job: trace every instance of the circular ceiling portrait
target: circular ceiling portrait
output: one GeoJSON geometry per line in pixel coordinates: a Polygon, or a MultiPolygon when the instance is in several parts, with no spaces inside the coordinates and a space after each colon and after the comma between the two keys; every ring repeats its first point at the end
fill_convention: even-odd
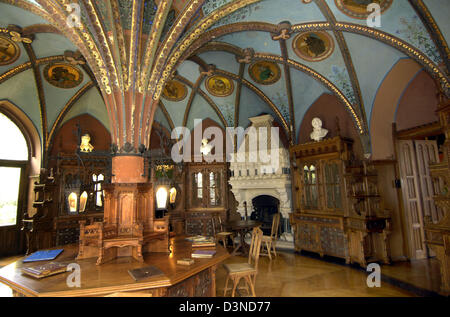
{"type": "Polygon", "coordinates": [[[275,63],[266,61],[259,61],[250,65],[248,70],[250,76],[255,82],[266,85],[275,83],[280,79],[281,73],[279,66],[275,63]]]}
{"type": "Polygon", "coordinates": [[[323,60],[329,57],[333,53],[334,49],[334,42],[331,36],[327,32],[321,31],[312,31],[299,34],[295,37],[292,43],[295,53],[301,58],[305,60],[315,62],[323,60]]]}
{"type": "Polygon", "coordinates": [[[83,80],[83,73],[75,67],[69,64],[61,63],[53,63],[47,65],[44,69],[44,76],[47,81],[51,84],[57,87],[62,88],[73,88],[79,85],[83,80]]]}
{"type": "Polygon", "coordinates": [[[349,16],[353,18],[362,19],[366,19],[372,11],[368,11],[368,6],[373,3],[380,5],[381,13],[382,13],[390,7],[394,0],[335,0],[336,5],[340,11],[349,16]]]}
{"type": "Polygon", "coordinates": [[[208,91],[210,93],[215,96],[220,97],[225,97],[231,95],[234,89],[233,81],[226,77],[219,75],[214,75],[209,77],[208,77],[205,84],[208,91]]]}
{"type": "Polygon", "coordinates": [[[162,92],[162,96],[167,100],[172,101],[180,101],[184,99],[187,95],[188,91],[186,86],[180,82],[175,80],[171,80],[166,83],[166,84],[162,92]]]}
{"type": "Polygon", "coordinates": [[[0,36],[0,66],[7,65],[14,63],[18,58],[20,54],[20,49],[16,43],[6,37],[0,36]]]}

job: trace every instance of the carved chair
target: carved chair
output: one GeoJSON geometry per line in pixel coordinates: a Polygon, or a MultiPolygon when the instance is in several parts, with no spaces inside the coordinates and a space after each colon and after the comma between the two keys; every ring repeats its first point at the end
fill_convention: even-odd
{"type": "Polygon", "coordinates": [[[276,253],[276,243],[278,231],[280,220],[280,213],[277,213],[273,215],[271,233],[269,236],[265,235],[263,235],[262,240],[262,251],[261,255],[268,256],[271,261],[272,258],[271,254],[273,250],[273,252],[276,258],[277,254],[276,253]],[[264,248],[267,252],[266,254],[264,250],[264,248]]]}
{"type": "Polygon", "coordinates": [[[252,232],[252,239],[249,253],[248,262],[244,263],[237,263],[225,264],[224,267],[227,272],[227,277],[224,290],[224,297],[229,289],[228,284],[230,278],[233,282],[232,292],[231,296],[234,297],[235,291],[237,286],[243,277],[246,283],[245,288],[250,296],[250,290],[252,296],[255,297],[255,291],[254,289],[256,277],[258,270],[258,265],[261,246],[261,241],[263,233],[259,227],[255,227],[252,232]]]}
{"type": "Polygon", "coordinates": [[[228,237],[231,239],[233,246],[233,250],[235,246],[234,243],[234,234],[233,232],[225,231],[224,228],[220,215],[214,215],[212,218],[213,225],[214,231],[214,235],[217,242],[221,241],[224,247],[227,248],[227,239],[228,237]]]}
{"type": "Polygon", "coordinates": [[[143,238],[143,228],[142,224],[135,224],[126,226],[106,225],[102,222],[95,222],[91,225],[86,225],[84,221],[80,221],[80,232],[79,251],[78,260],[87,257],[85,253],[91,253],[90,247],[94,247],[98,253],[97,266],[107,261],[109,258],[106,253],[107,250],[111,248],[120,248],[129,246],[133,247],[133,251],[132,255],[138,262],[143,262],[142,252],[143,238]]]}

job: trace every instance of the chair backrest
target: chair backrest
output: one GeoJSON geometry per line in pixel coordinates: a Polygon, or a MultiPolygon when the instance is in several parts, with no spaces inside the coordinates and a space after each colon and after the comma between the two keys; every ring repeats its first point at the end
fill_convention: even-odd
{"type": "Polygon", "coordinates": [[[212,226],[214,231],[214,235],[215,235],[220,232],[223,232],[224,230],[222,223],[222,222],[221,218],[219,214],[216,214],[211,217],[212,222],[212,226]]]}
{"type": "Polygon", "coordinates": [[[280,214],[279,212],[273,215],[272,225],[271,234],[272,235],[270,235],[272,239],[276,239],[277,237],[280,220],[280,214]]]}
{"type": "Polygon", "coordinates": [[[258,227],[254,227],[252,233],[252,240],[250,246],[248,262],[250,264],[254,263],[253,264],[255,268],[255,270],[257,270],[261,246],[261,243],[263,234],[262,230],[258,227]]]}

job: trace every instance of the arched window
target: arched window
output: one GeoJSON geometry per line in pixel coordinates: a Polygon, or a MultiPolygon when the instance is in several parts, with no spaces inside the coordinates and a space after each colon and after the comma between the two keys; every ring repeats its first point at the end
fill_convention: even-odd
{"type": "Polygon", "coordinates": [[[27,144],[25,138],[19,128],[6,116],[0,112],[0,160],[5,160],[28,161],[28,149],[27,144]]]}
{"type": "Polygon", "coordinates": [[[24,177],[25,168],[28,161],[29,156],[27,143],[25,137],[15,123],[4,114],[0,113],[0,227],[13,226],[18,225],[18,212],[23,211],[20,206],[21,200],[19,196],[21,192],[22,181],[24,177]]]}

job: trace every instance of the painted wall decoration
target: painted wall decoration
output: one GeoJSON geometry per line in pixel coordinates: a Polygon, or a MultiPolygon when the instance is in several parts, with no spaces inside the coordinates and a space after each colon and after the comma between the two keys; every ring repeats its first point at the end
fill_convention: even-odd
{"type": "Polygon", "coordinates": [[[77,68],[69,64],[61,63],[49,63],[44,69],[44,78],[51,84],[57,87],[62,88],[73,88],[79,85],[83,80],[83,73],[77,68]]]}
{"type": "Polygon", "coordinates": [[[1,36],[0,37],[0,66],[7,65],[14,63],[16,61],[20,54],[20,49],[16,43],[5,37],[1,36]]]}
{"type": "Polygon", "coordinates": [[[399,19],[399,24],[400,28],[395,32],[397,36],[401,36],[401,38],[407,39],[409,43],[413,45],[419,49],[435,62],[436,64],[440,64],[443,61],[435,45],[431,39],[425,27],[421,24],[420,19],[416,14],[412,18],[408,19],[403,17],[399,19]]]}
{"type": "Polygon", "coordinates": [[[275,83],[280,79],[281,73],[279,66],[275,63],[266,61],[259,61],[254,63],[249,66],[249,75],[255,82],[266,85],[275,83]]]}
{"type": "Polygon", "coordinates": [[[208,91],[210,93],[215,96],[220,97],[224,97],[228,96],[232,93],[234,89],[234,85],[232,81],[228,78],[220,75],[214,75],[209,77],[208,77],[205,84],[208,91]]]}
{"type": "Polygon", "coordinates": [[[335,65],[334,64],[331,68],[332,70],[332,74],[328,76],[332,81],[341,91],[347,97],[348,101],[352,104],[356,104],[356,96],[355,96],[353,88],[351,84],[350,78],[346,69],[342,67],[339,67],[335,65]]]}
{"type": "Polygon", "coordinates": [[[224,117],[227,123],[227,126],[232,127],[234,126],[234,122],[235,108],[234,104],[228,103],[224,103],[226,104],[218,104],[218,106],[224,117]]]}
{"type": "Polygon", "coordinates": [[[312,31],[298,34],[294,39],[292,43],[293,49],[298,56],[303,59],[309,61],[314,62],[321,61],[329,57],[333,53],[334,49],[334,42],[331,36],[327,32],[321,31],[312,31]]]}
{"type": "Polygon", "coordinates": [[[393,2],[393,0],[335,0],[335,5],[336,3],[337,8],[345,14],[353,18],[360,19],[367,19],[367,18],[371,12],[368,12],[367,8],[369,4],[374,3],[379,4],[381,9],[381,13],[385,12],[389,8],[393,2]]]}
{"type": "Polygon", "coordinates": [[[162,94],[163,98],[164,98],[170,101],[180,101],[184,99],[187,95],[188,91],[186,86],[180,82],[175,80],[170,80],[172,81],[168,81],[163,90],[162,94]]]}
{"type": "Polygon", "coordinates": [[[277,92],[272,98],[276,106],[277,106],[285,120],[288,122],[290,121],[289,104],[287,93],[285,92],[279,93],[281,92],[277,92]]]}

